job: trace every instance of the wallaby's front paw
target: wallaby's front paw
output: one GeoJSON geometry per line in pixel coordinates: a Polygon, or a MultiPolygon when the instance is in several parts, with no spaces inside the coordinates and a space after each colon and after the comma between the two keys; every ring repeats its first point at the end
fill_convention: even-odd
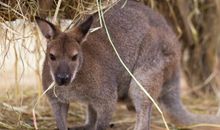
{"type": "Polygon", "coordinates": [[[52,129],[55,130],[61,130],[57,128],[54,128],[56,129],[52,129]]]}
{"type": "Polygon", "coordinates": [[[67,129],[70,130],[91,130],[93,129],[88,129],[88,127],[84,125],[80,126],[75,126],[67,129]]]}

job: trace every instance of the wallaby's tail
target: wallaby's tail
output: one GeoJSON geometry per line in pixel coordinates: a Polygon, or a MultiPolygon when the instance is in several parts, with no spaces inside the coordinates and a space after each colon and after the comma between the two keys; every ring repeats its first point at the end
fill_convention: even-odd
{"type": "Polygon", "coordinates": [[[160,103],[161,101],[163,111],[168,118],[169,118],[171,122],[178,126],[186,126],[198,124],[220,124],[220,118],[219,116],[211,115],[204,115],[194,114],[186,110],[186,109],[183,105],[180,99],[179,88],[178,89],[179,83],[179,78],[178,74],[175,74],[172,79],[173,80],[168,81],[163,87],[163,89],[161,97],[159,99],[160,103]]]}

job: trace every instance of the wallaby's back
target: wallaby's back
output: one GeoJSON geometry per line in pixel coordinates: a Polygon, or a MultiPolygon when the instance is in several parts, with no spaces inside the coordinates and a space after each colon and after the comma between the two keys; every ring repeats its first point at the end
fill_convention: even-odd
{"type": "MultiPolygon", "coordinates": [[[[169,79],[176,69],[179,64],[179,58],[180,52],[179,45],[175,36],[171,29],[168,25],[164,18],[158,13],[149,8],[142,4],[134,1],[127,1],[126,7],[122,7],[124,1],[121,1],[104,15],[106,23],[112,39],[117,50],[125,63],[132,72],[136,69],[142,66],[151,66],[159,61],[166,74],[165,79],[169,79]]],[[[95,60],[104,67],[106,71],[111,70],[116,76],[119,83],[118,87],[119,93],[119,97],[123,96],[125,89],[129,89],[129,86],[131,78],[127,72],[123,67],[116,56],[108,39],[106,33],[104,29],[103,29],[89,35],[86,42],[83,46],[84,46],[84,53],[91,52],[94,54],[87,54],[90,55],[94,55],[95,60]]],[[[94,27],[99,26],[99,21],[96,21],[94,27]]]]}

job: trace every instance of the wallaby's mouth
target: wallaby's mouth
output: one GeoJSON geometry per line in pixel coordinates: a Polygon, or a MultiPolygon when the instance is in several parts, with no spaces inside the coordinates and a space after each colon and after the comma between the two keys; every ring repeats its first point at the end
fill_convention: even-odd
{"type": "Polygon", "coordinates": [[[72,73],[68,72],[57,72],[53,73],[51,70],[50,73],[54,82],[55,82],[57,86],[67,86],[72,83],[76,76],[77,71],[76,70],[72,73]]]}

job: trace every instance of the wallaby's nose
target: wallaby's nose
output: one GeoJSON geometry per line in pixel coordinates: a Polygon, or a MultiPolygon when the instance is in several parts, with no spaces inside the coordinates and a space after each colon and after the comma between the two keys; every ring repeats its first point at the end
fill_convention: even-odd
{"type": "Polygon", "coordinates": [[[59,86],[63,85],[67,85],[70,81],[71,77],[69,74],[57,74],[56,77],[56,81],[59,86]]]}

